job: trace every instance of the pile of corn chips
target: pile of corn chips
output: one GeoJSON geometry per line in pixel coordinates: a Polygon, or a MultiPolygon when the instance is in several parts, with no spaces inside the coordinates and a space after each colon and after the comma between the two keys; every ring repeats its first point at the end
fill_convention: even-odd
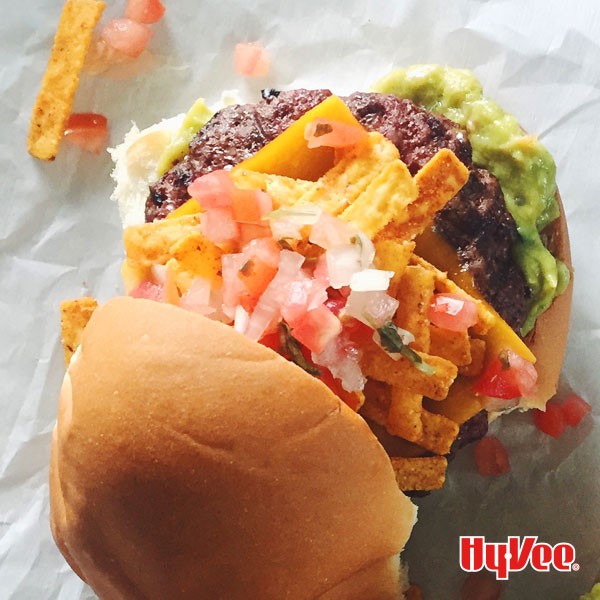
{"type": "MultiPolygon", "coordinates": [[[[491,317],[482,303],[462,290],[442,272],[414,254],[414,238],[432,223],[433,216],[461,189],[468,177],[468,171],[450,150],[440,150],[413,178],[399,156],[396,147],[379,133],[369,133],[363,142],[338,155],[335,165],[315,182],[250,171],[242,165],[231,172],[235,183],[241,189],[260,189],[270,194],[275,208],[316,204],[371,236],[376,246],[376,267],[394,272],[389,291],[400,303],[395,319],[396,325],[413,333],[415,340],[410,346],[436,371],[430,375],[417,370],[410,361],[402,357],[395,359],[375,344],[364,348],[361,366],[369,381],[365,393],[366,400],[360,411],[365,418],[384,427],[388,433],[409,442],[409,456],[394,456],[392,461],[401,487],[406,490],[427,490],[442,487],[445,477],[446,459],[465,416],[464,411],[455,411],[461,418],[451,418],[456,399],[454,389],[459,390],[459,404],[469,394],[469,417],[481,410],[475,395],[462,380],[462,376],[475,376],[481,371],[485,352],[484,335],[491,324],[491,317]],[[427,314],[433,294],[439,292],[459,293],[478,305],[479,321],[469,332],[459,333],[441,329],[430,323],[427,314]]],[[[167,265],[180,292],[186,291],[194,277],[201,276],[216,281],[220,276],[220,255],[227,251],[202,237],[198,228],[197,214],[127,228],[124,235],[126,258],[123,271],[127,289],[131,289],[148,277],[149,270],[153,264],[167,265]]]]}

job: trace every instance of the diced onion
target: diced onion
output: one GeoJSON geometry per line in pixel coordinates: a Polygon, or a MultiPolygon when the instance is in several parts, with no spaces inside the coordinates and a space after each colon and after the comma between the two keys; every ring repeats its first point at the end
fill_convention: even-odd
{"type": "Polygon", "coordinates": [[[152,276],[155,282],[160,284],[164,286],[166,284],[167,274],[167,269],[166,265],[154,264],[156,265],[152,265],[151,270],[152,276]]]}
{"type": "Polygon", "coordinates": [[[309,237],[309,241],[327,250],[338,246],[350,244],[352,240],[356,237],[357,231],[351,226],[340,219],[335,217],[324,211],[323,211],[318,219],[313,226],[309,237]]]}
{"type": "Polygon", "coordinates": [[[388,289],[390,280],[394,276],[394,272],[375,269],[365,269],[353,274],[350,281],[350,287],[352,291],[359,292],[381,291],[385,291],[388,289]]]}
{"type": "Polygon", "coordinates": [[[360,261],[362,269],[367,269],[371,267],[373,263],[375,256],[375,248],[370,238],[365,234],[360,231],[356,235],[356,239],[355,243],[360,247],[361,251],[360,261]]]}
{"type": "Polygon", "coordinates": [[[235,310],[234,317],[234,329],[240,333],[244,334],[248,325],[249,319],[249,315],[247,311],[240,305],[238,305],[235,310]]]}
{"type": "Polygon", "coordinates": [[[298,240],[302,239],[301,229],[303,226],[287,220],[271,220],[270,223],[271,232],[274,239],[278,240],[287,239],[291,239],[298,240]]]}
{"type": "Polygon", "coordinates": [[[377,328],[381,327],[392,318],[398,307],[398,301],[387,294],[383,291],[374,291],[362,292],[353,290],[349,296],[344,311],[344,315],[353,317],[373,328],[377,328]]]}
{"type": "Polygon", "coordinates": [[[181,297],[180,306],[185,309],[206,315],[214,313],[216,310],[211,304],[211,283],[208,279],[200,277],[195,277],[188,291],[181,297]]]}
{"type": "Polygon", "coordinates": [[[313,362],[318,365],[328,368],[333,376],[340,381],[344,390],[351,392],[363,390],[366,382],[366,378],[362,372],[359,362],[360,360],[360,352],[355,346],[350,344],[342,336],[338,336],[330,342],[320,354],[312,353],[313,362]]]}
{"type": "Polygon", "coordinates": [[[221,260],[222,266],[222,281],[223,279],[222,292],[223,310],[230,318],[234,318],[234,311],[239,302],[239,299],[245,288],[243,283],[239,276],[240,270],[248,259],[241,253],[229,254],[223,255],[221,260]]]}
{"type": "Polygon", "coordinates": [[[327,269],[331,286],[336,289],[349,285],[353,275],[361,270],[360,255],[360,248],[354,244],[344,244],[332,248],[326,251],[327,269]]]}
{"type": "Polygon", "coordinates": [[[321,208],[315,205],[306,204],[289,207],[281,207],[267,214],[263,218],[271,221],[276,220],[282,220],[299,225],[313,225],[317,222],[323,211],[321,208]]]}

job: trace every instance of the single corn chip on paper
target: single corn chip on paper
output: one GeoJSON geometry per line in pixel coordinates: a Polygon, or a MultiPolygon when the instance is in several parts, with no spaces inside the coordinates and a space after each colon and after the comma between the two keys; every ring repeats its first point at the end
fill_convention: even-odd
{"type": "Polygon", "coordinates": [[[81,342],[83,331],[94,311],[98,305],[96,300],[91,297],[82,297],[80,298],[63,301],[60,306],[61,334],[61,338],[64,354],[65,365],[68,366],[73,355],[81,342]]]}
{"type": "Polygon", "coordinates": [[[33,156],[43,160],[55,160],[68,118],[71,114],[74,97],[79,83],[79,78],[91,43],[93,31],[105,7],[105,3],[95,0],[67,0],[63,8],[50,57],[40,91],[33,107],[27,143],[28,152],[33,156]]]}
{"type": "Polygon", "coordinates": [[[440,456],[434,457],[417,457],[413,458],[397,457],[391,457],[391,461],[399,488],[404,491],[429,491],[443,488],[445,481],[445,476],[447,465],[447,458],[440,456]]]}

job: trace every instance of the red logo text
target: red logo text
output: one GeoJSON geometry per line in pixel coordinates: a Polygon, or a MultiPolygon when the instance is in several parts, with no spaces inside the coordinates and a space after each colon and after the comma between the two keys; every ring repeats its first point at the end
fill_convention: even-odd
{"type": "Polygon", "coordinates": [[[484,536],[461,536],[459,556],[461,569],[467,572],[477,572],[485,569],[495,574],[498,580],[507,580],[510,573],[524,570],[528,566],[539,572],[548,572],[552,569],[561,572],[569,572],[578,570],[579,566],[575,561],[576,555],[574,545],[567,543],[559,543],[553,546],[549,544],[537,541],[537,536],[509,536],[506,543],[487,543],[484,536]]]}

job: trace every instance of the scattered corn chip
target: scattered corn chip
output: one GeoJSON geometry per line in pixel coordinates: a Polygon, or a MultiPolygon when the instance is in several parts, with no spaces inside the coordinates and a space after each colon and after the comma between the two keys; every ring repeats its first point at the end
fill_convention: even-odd
{"type": "Polygon", "coordinates": [[[469,339],[470,345],[471,362],[463,366],[459,366],[459,374],[471,377],[475,377],[481,374],[483,370],[485,354],[486,354],[486,344],[485,340],[476,338],[469,339]]]}
{"type": "Polygon", "coordinates": [[[395,272],[390,282],[388,292],[391,296],[396,297],[398,292],[398,287],[415,246],[414,242],[404,241],[400,241],[389,239],[380,239],[375,242],[376,255],[375,260],[375,265],[378,269],[395,272]]]}
{"type": "Polygon", "coordinates": [[[468,365],[472,362],[471,351],[471,343],[467,332],[458,332],[440,328],[435,326],[431,326],[430,331],[430,344],[429,353],[443,357],[459,367],[468,365]]]}
{"type": "Polygon", "coordinates": [[[426,374],[415,368],[413,363],[403,357],[395,360],[379,347],[371,347],[364,350],[361,364],[364,372],[367,376],[392,385],[400,385],[433,399],[441,400],[445,398],[451,385],[457,374],[457,367],[445,359],[424,353],[418,352],[424,361],[435,369],[435,373],[431,375],[426,374]]]}
{"type": "Polygon", "coordinates": [[[42,160],[54,160],[63,136],[67,120],[71,112],[75,93],[79,83],[79,77],[91,42],[93,30],[105,7],[105,3],[94,0],[67,0],[63,8],[47,68],[32,113],[27,145],[30,154],[42,160]]]}
{"type": "Polygon", "coordinates": [[[341,213],[340,218],[355,225],[372,239],[394,219],[404,219],[408,213],[408,206],[417,198],[417,188],[405,164],[399,160],[390,163],[378,174],[352,204],[341,213]]]}
{"type": "Polygon", "coordinates": [[[445,480],[445,476],[447,465],[447,459],[441,456],[433,457],[419,457],[413,458],[395,457],[391,457],[391,461],[399,488],[404,491],[413,491],[417,490],[426,491],[439,489],[443,487],[445,480]]]}
{"type": "Polygon", "coordinates": [[[437,454],[444,455],[449,453],[452,445],[458,434],[460,425],[445,416],[424,410],[422,414],[423,432],[420,440],[413,440],[420,445],[437,454]]]}
{"type": "Polygon", "coordinates": [[[380,173],[385,166],[399,160],[399,153],[395,146],[383,136],[376,132],[371,132],[364,140],[348,150],[344,151],[341,158],[336,165],[324,174],[319,181],[320,185],[335,195],[341,197],[338,209],[330,212],[337,214],[347,206],[352,205],[356,200],[367,188],[373,180],[374,176],[380,173]]]}
{"type": "Polygon", "coordinates": [[[410,441],[418,442],[423,436],[423,429],[422,418],[423,408],[422,404],[423,396],[397,384],[392,386],[390,404],[387,416],[386,426],[387,431],[393,435],[396,435],[410,441]]]}
{"type": "Polygon", "coordinates": [[[390,404],[391,391],[391,387],[386,383],[371,379],[366,384],[364,392],[365,400],[360,410],[361,415],[365,418],[370,420],[379,425],[385,428],[390,404]]]}
{"type": "Polygon", "coordinates": [[[301,197],[306,194],[315,186],[315,182],[289,178],[289,177],[256,172],[243,169],[235,169],[231,171],[231,176],[236,186],[242,189],[259,189],[270,194],[273,200],[274,209],[283,206],[291,206],[299,203],[301,197]]]}
{"type": "Polygon", "coordinates": [[[416,175],[414,179],[418,189],[418,195],[415,201],[409,205],[407,219],[402,222],[394,221],[384,235],[392,234],[399,239],[412,239],[426,228],[431,222],[436,212],[443,208],[460,190],[468,180],[469,171],[457,157],[449,149],[441,149],[436,154],[416,175]]]}
{"type": "Polygon", "coordinates": [[[410,346],[416,350],[429,353],[430,345],[430,324],[428,316],[428,308],[433,296],[434,288],[434,277],[431,272],[419,266],[408,266],[402,276],[396,297],[399,302],[399,306],[394,321],[400,327],[409,331],[415,336],[415,340],[410,346]]]}
{"type": "Polygon", "coordinates": [[[68,366],[72,356],[77,348],[80,344],[83,331],[97,306],[97,301],[89,296],[75,299],[63,301],[60,306],[61,324],[61,340],[64,352],[65,365],[68,366]]]}

